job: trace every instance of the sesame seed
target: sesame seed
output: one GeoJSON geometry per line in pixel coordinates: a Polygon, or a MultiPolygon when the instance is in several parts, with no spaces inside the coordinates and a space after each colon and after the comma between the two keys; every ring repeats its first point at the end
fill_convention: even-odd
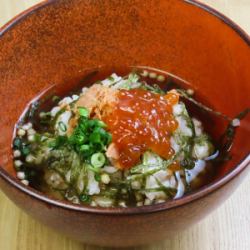
{"type": "Polygon", "coordinates": [[[35,141],[35,136],[33,135],[29,135],[28,137],[28,141],[33,142],[35,141]]]}
{"type": "Polygon", "coordinates": [[[132,189],[136,189],[137,190],[141,188],[141,183],[140,182],[135,180],[135,182],[134,180],[131,184],[132,189]]]}
{"type": "Polygon", "coordinates": [[[191,96],[194,95],[194,90],[192,89],[187,89],[187,94],[191,96]]]}
{"type": "Polygon", "coordinates": [[[17,178],[21,180],[24,180],[25,178],[25,173],[20,171],[21,172],[17,172],[17,178]]]}
{"type": "Polygon", "coordinates": [[[232,126],[236,127],[240,126],[240,120],[236,118],[237,119],[233,119],[231,125],[232,123],[232,126]]]}
{"type": "Polygon", "coordinates": [[[21,151],[19,150],[15,150],[13,153],[14,158],[17,158],[21,156],[21,151]]]}
{"type": "Polygon", "coordinates": [[[139,206],[143,206],[143,202],[140,201],[139,203],[138,201],[136,205],[139,206]]]}
{"type": "Polygon", "coordinates": [[[21,181],[21,183],[27,186],[29,185],[29,181],[25,179],[21,181]]]}
{"type": "Polygon", "coordinates": [[[143,70],[140,75],[144,77],[147,77],[149,73],[147,70],[143,70]]]}
{"type": "Polygon", "coordinates": [[[80,204],[80,202],[78,198],[76,197],[75,197],[71,200],[73,204],[80,204]]]}
{"type": "Polygon", "coordinates": [[[15,167],[19,167],[23,165],[22,161],[19,160],[15,160],[14,163],[15,167]]]}
{"type": "Polygon", "coordinates": [[[119,206],[123,207],[127,207],[125,201],[119,201],[119,206]]]}
{"type": "Polygon", "coordinates": [[[95,201],[91,201],[90,205],[93,207],[96,207],[97,205],[97,203],[95,201]]]}
{"type": "Polygon", "coordinates": [[[149,75],[150,78],[153,79],[157,78],[157,74],[154,72],[150,72],[149,75]]]}
{"type": "Polygon", "coordinates": [[[22,126],[22,129],[27,130],[31,129],[32,127],[32,122],[31,124],[30,122],[22,126]]]}
{"type": "Polygon", "coordinates": [[[26,162],[30,163],[34,161],[35,157],[34,159],[34,156],[30,155],[27,155],[25,161],[26,159],[26,162]]]}
{"type": "Polygon", "coordinates": [[[46,113],[44,112],[40,112],[39,115],[40,118],[42,119],[46,117],[46,113]]]}
{"type": "Polygon", "coordinates": [[[158,204],[166,202],[164,201],[166,200],[159,199],[158,201],[157,199],[155,203],[158,204]]]}
{"type": "Polygon", "coordinates": [[[18,129],[17,133],[19,137],[20,135],[21,137],[25,135],[26,133],[27,132],[23,129],[18,129]]]}
{"type": "Polygon", "coordinates": [[[121,191],[122,194],[127,194],[127,189],[126,188],[122,188],[121,191]]]}
{"type": "Polygon", "coordinates": [[[110,180],[110,178],[108,174],[102,174],[101,177],[101,182],[105,184],[109,184],[110,180]]]}
{"type": "Polygon", "coordinates": [[[145,199],[144,204],[145,205],[151,205],[152,203],[150,199],[145,199]]]}
{"type": "Polygon", "coordinates": [[[34,135],[36,132],[34,129],[30,128],[29,130],[28,128],[27,134],[30,135],[34,135]]]}
{"type": "Polygon", "coordinates": [[[164,78],[166,77],[162,75],[158,75],[157,80],[157,81],[162,82],[164,82],[166,78],[164,78]]]}

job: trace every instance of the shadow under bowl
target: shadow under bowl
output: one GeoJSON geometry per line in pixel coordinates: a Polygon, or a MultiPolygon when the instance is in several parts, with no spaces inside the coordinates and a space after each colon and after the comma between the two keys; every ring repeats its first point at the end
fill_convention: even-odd
{"type": "MultiPolygon", "coordinates": [[[[249,151],[250,147],[250,118],[246,117],[237,132],[232,150],[232,160],[221,166],[217,178],[208,185],[179,199],[156,205],[123,209],[119,208],[104,209],[74,205],[53,199],[29,187],[22,185],[16,178],[12,163],[11,144],[14,125],[28,102],[42,90],[54,83],[62,84],[79,80],[90,69],[102,66],[113,70],[130,65],[143,65],[161,69],[174,74],[192,83],[192,87],[214,108],[232,117],[250,105],[250,69],[250,41],[248,36],[234,23],[216,11],[196,1],[180,1],[172,0],[166,1],[152,0],[146,1],[140,0],[110,1],[106,0],[94,1],[73,0],[69,1],[51,1],[44,2],[19,15],[0,30],[0,112],[1,116],[0,123],[1,130],[0,145],[0,187],[11,200],[25,211],[43,223],[73,238],[86,243],[105,246],[129,246],[145,244],[171,236],[195,223],[217,207],[229,197],[245,176],[250,159],[249,151]]],[[[219,133],[224,129],[225,124],[214,123],[215,130],[219,133]]]]}

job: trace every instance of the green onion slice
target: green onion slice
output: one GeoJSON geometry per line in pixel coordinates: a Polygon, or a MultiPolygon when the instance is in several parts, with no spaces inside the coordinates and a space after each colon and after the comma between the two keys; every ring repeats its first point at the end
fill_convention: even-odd
{"type": "Polygon", "coordinates": [[[79,199],[80,197],[80,201],[85,202],[90,202],[90,196],[85,194],[81,194],[83,195],[80,195],[79,199]]]}
{"type": "Polygon", "coordinates": [[[67,127],[64,122],[60,121],[58,124],[59,128],[62,132],[66,132],[67,131],[67,127]]]}
{"type": "Polygon", "coordinates": [[[96,153],[92,155],[91,158],[91,164],[96,168],[101,168],[105,163],[106,159],[104,154],[102,153],[96,153]]]}
{"type": "Polygon", "coordinates": [[[80,116],[83,117],[88,118],[89,116],[89,112],[86,108],[82,107],[78,107],[78,111],[80,116]]]}

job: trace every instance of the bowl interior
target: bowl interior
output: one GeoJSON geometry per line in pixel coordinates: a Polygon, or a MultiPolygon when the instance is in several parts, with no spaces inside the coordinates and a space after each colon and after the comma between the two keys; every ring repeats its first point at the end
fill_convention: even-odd
{"type": "MultiPolygon", "coordinates": [[[[186,80],[202,100],[211,107],[231,117],[250,106],[249,96],[250,92],[250,55],[249,40],[245,40],[233,29],[216,17],[185,1],[158,1],[154,0],[146,1],[137,0],[119,1],[75,1],[52,1],[43,7],[37,7],[35,11],[24,17],[19,17],[19,21],[4,28],[0,33],[0,96],[1,100],[0,111],[1,116],[0,123],[1,130],[0,143],[0,166],[14,176],[11,152],[11,144],[14,125],[28,102],[44,89],[55,83],[75,83],[81,79],[93,69],[104,66],[110,71],[119,70],[126,66],[149,66],[170,72],[186,80]]],[[[249,134],[250,130],[250,117],[246,116],[237,132],[232,150],[233,159],[220,167],[219,176],[223,176],[249,154],[250,142],[249,134]]],[[[213,134],[218,135],[224,131],[226,123],[222,121],[206,119],[213,134]]]]}

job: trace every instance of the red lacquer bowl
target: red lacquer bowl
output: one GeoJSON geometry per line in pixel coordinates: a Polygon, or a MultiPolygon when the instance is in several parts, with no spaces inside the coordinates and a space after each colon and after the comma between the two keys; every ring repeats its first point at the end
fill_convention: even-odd
{"type": "MultiPolygon", "coordinates": [[[[0,185],[5,194],[25,211],[45,224],[71,237],[86,243],[107,246],[129,246],[147,243],[169,237],[195,223],[221,204],[235,189],[247,173],[247,166],[250,161],[250,116],[246,117],[238,130],[232,150],[233,159],[222,167],[216,180],[197,191],[191,193],[180,199],[157,205],[123,209],[119,208],[105,209],[79,206],[55,200],[31,188],[23,186],[15,177],[11,153],[11,142],[14,125],[27,103],[42,90],[54,83],[65,83],[78,80],[85,74],[87,69],[103,66],[114,69],[129,65],[147,65],[167,71],[186,79],[207,103],[214,108],[232,117],[250,105],[250,41],[248,36],[235,24],[227,18],[209,7],[195,1],[167,0],[126,0],[122,1],[108,0],[93,1],[81,0],[50,0],[40,4],[19,15],[0,30],[0,126],[1,130],[0,143],[0,185]]],[[[216,133],[223,131],[225,124],[221,122],[214,122],[211,126],[216,133]]]]}

